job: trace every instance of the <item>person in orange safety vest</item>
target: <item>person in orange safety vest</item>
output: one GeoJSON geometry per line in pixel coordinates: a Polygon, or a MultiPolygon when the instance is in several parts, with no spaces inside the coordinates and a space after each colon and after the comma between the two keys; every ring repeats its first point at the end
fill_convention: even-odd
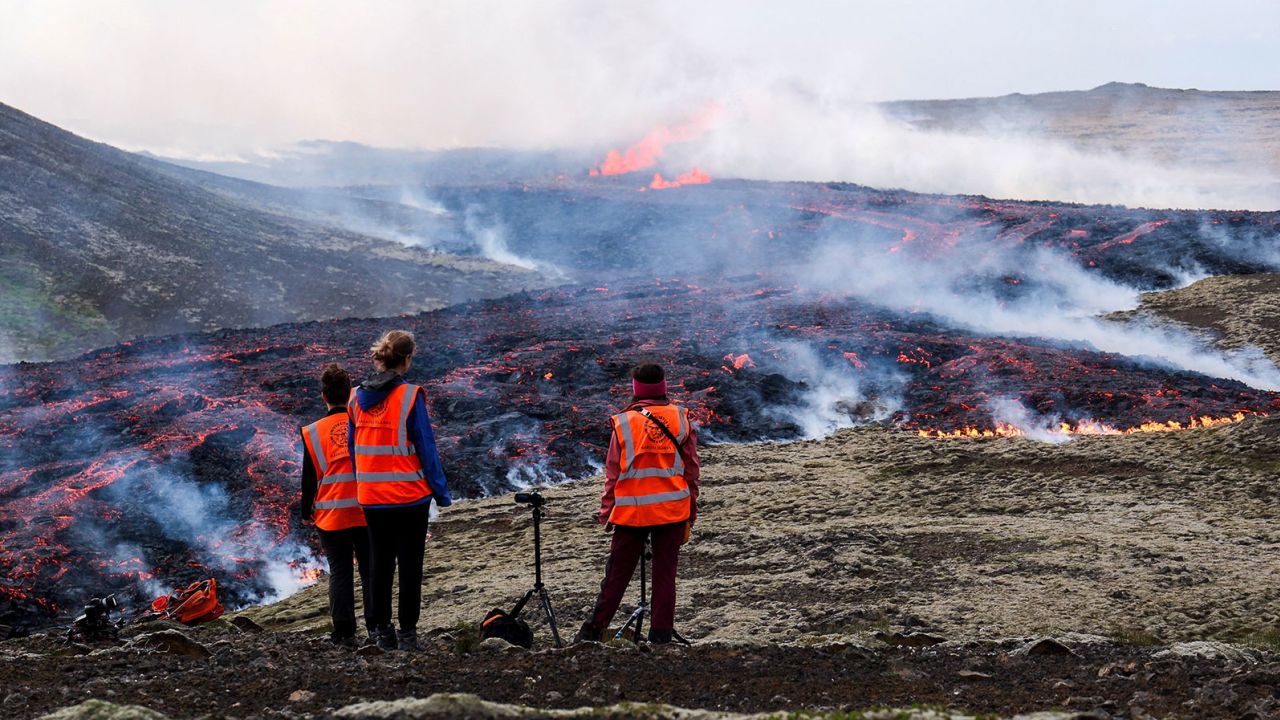
{"type": "Polygon", "coordinates": [[[606,461],[606,482],[597,521],[613,532],[610,555],[594,610],[579,632],[578,640],[599,641],[615,615],[648,539],[652,547],[653,559],[650,643],[672,642],[676,599],[676,575],[680,546],[688,541],[697,513],[700,465],[697,449],[697,429],[684,408],[669,401],[663,368],[656,364],[641,364],[632,371],[633,400],[623,412],[611,418],[612,435],[606,461]]]}
{"type": "Polygon", "coordinates": [[[331,364],[324,368],[321,378],[321,394],[329,410],[323,418],[300,429],[304,448],[302,468],[302,517],[317,528],[329,568],[329,602],[333,628],[331,639],[336,643],[350,646],[356,644],[353,557],[361,580],[366,630],[372,631],[369,596],[368,572],[370,565],[369,542],[364,513],[356,497],[357,489],[348,447],[348,417],[345,404],[351,390],[351,381],[346,371],[337,364],[331,364]]]}
{"type": "Polygon", "coordinates": [[[420,618],[424,554],[431,504],[446,508],[452,501],[435,442],[424,388],[405,381],[416,348],[412,334],[394,329],[385,333],[369,350],[377,374],[352,391],[348,404],[349,436],[354,462],[358,500],[368,523],[371,561],[370,584],[375,643],[384,650],[422,651],[415,629],[420,618]],[[392,622],[392,603],[396,572],[399,576],[398,612],[399,630],[392,622]]]}

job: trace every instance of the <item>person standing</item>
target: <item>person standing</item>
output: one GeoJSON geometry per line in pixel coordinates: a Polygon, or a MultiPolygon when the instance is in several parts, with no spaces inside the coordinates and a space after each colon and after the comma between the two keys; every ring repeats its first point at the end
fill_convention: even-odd
{"type": "Polygon", "coordinates": [[[349,431],[356,480],[357,498],[367,522],[371,559],[370,575],[373,633],[378,648],[422,651],[415,632],[421,609],[421,589],[426,538],[431,501],[444,508],[452,503],[434,439],[424,389],[403,380],[411,366],[415,348],[413,335],[394,329],[387,332],[369,349],[376,374],[352,392],[348,403],[349,431]],[[391,621],[392,597],[397,565],[399,573],[398,631],[391,621]]]}
{"type": "Polygon", "coordinates": [[[333,628],[330,640],[341,645],[354,646],[357,628],[355,611],[353,557],[360,577],[366,629],[372,634],[370,597],[368,580],[369,544],[365,517],[357,499],[357,490],[348,448],[348,418],[345,403],[351,391],[349,374],[336,363],[324,367],[320,379],[322,397],[327,407],[327,414],[319,420],[301,428],[303,446],[301,514],[305,522],[314,523],[329,567],[328,595],[333,628]]]}
{"type": "Polygon", "coordinates": [[[577,635],[579,640],[599,641],[613,619],[644,549],[646,539],[651,542],[653,561],[650,643],[667,643],[673,640],[677,566],[680,547],[688,541],[697,513],[700,466],[697,450],[697,429],[685,409],[669,401],[664,371],[658,364],[641,364],[632,371],[633,400],[622,413],[611,417],[612,435],[606,461],[606,482],[597,521],[613,531],[610,554],[594,610],[577,635]]]}

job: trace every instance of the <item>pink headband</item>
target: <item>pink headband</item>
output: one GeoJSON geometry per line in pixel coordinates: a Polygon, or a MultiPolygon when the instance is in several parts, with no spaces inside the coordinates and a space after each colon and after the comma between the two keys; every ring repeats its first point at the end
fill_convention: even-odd
{"type": "Polygon", "coordinates": [[[637,380],[633,379],[632,383],[633,387],[633,395],[637,398],[658,398],[665,397],[667,393],[667,385],[665,379],[656,383],[644,383],[637,380]]]}

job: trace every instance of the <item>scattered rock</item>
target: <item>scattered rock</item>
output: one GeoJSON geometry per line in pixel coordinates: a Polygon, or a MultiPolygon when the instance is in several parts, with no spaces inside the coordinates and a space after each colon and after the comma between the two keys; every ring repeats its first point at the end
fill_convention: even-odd
{"type": "Polygon", "coordinates": [[[205,658],[210,656],[211,652],[204,646],[178,631],[165,629],[160,631],[137,636],[127,644],[131,647],[140,648],[147,648],[160,652],[195,658],[205,658]]]}
{"type": "Polygon", "coordinates": [[[1260,657],[1256,651],[1224,643],[1211,641],[1193,641],[1182,643],[1176,643],[1164,650],[1154,653],[1152,657],[1157,659],[1172,658],[1199,658],[1245,664],[1259,663],[1260,657]]]}
{"type": "Polygon", "coordinates": [[[379,656],[385,654],[385,651],[373,644],[369,644],[362,646],[355,651],[355,655],[363,657],[370,657],[379,656]]]}
{"type": "Polygon", "coordinates": [[[946,641],[945,638],[921,632],[901,633],[897,632],[893,633],[877,632],[874,637],[878,640],[892,646],[903,647],[925,647],[940,644],[946,641]]]}
{"type": "Polygon", "coordinates": [[[477,647],[477,650],[481,652],[494,653],[501,653],[519,650],[519,647],[501,638],[494,637],[484,639],[477,647]]]}
{"type": "Polygon", "coordinates": [[[86,645],[79,643],[72,643],[58,648],[49,653],[52,657],[66,657],[86,655],[90,653],[91,649],[86,645]]]}
{"type": "Polygon", "coordinates": [[[248,617],[243,615],[238,615],[230,618],[230,623],[234,625],[242,631],[246,632],[257,633],[264,632],[264,628],[260,625],[248,617]]]}
{"type": "Polygon", "coordinates": [[[425,699],[408,698],[392,701],[379,701],[360,703],[341,708],[334,713],[334,717],[362,720],[404,719],[423,720],[430,718],[456,718],[460,720],[474,720],[496,718],[518,717],[522,714],[517,707],[483,700],[476,696],[465,694],[442,694],[433,695],[425,699]]]}
{"type": "Polygon", "coordinates": [[[1076,656],[1075,652],[1062,643],[1050,638],[1042,638],[1031,642],[1014,651],[1011,656],[1076,656]]]}
{"type": "Polygon", "coordinates": [[[92,699],[71,707],[64,708],[43,716],[38,720],[168,720],[167,716],[142,706],[134,705],[119,705],[102,700],[92,699]]]}
{"type": "Polygon", "coordinates": [[[304,703],[309,702],[315,699],[316,693],[312,691],[304,689],[299,689],[290,694],[287,700],[292,703],[304,703]]]}

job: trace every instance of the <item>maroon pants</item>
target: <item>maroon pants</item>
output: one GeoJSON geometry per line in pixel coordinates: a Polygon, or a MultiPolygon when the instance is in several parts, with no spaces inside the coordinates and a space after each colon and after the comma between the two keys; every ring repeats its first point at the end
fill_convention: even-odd
{"type": "Polygon", "coordinates": [[[673,630],[676,596],[675,585],[679,552],[684,537],[685,521],[672,524],[648,527],[614,526],[610,556],[606,565],[605,576],[589,625],[601,633],[607,629],[615,614],[643,553],[646,538],[652,538],[653,563],[649,580],[652,590],[650,625],[653,630],[673,630]]]}

